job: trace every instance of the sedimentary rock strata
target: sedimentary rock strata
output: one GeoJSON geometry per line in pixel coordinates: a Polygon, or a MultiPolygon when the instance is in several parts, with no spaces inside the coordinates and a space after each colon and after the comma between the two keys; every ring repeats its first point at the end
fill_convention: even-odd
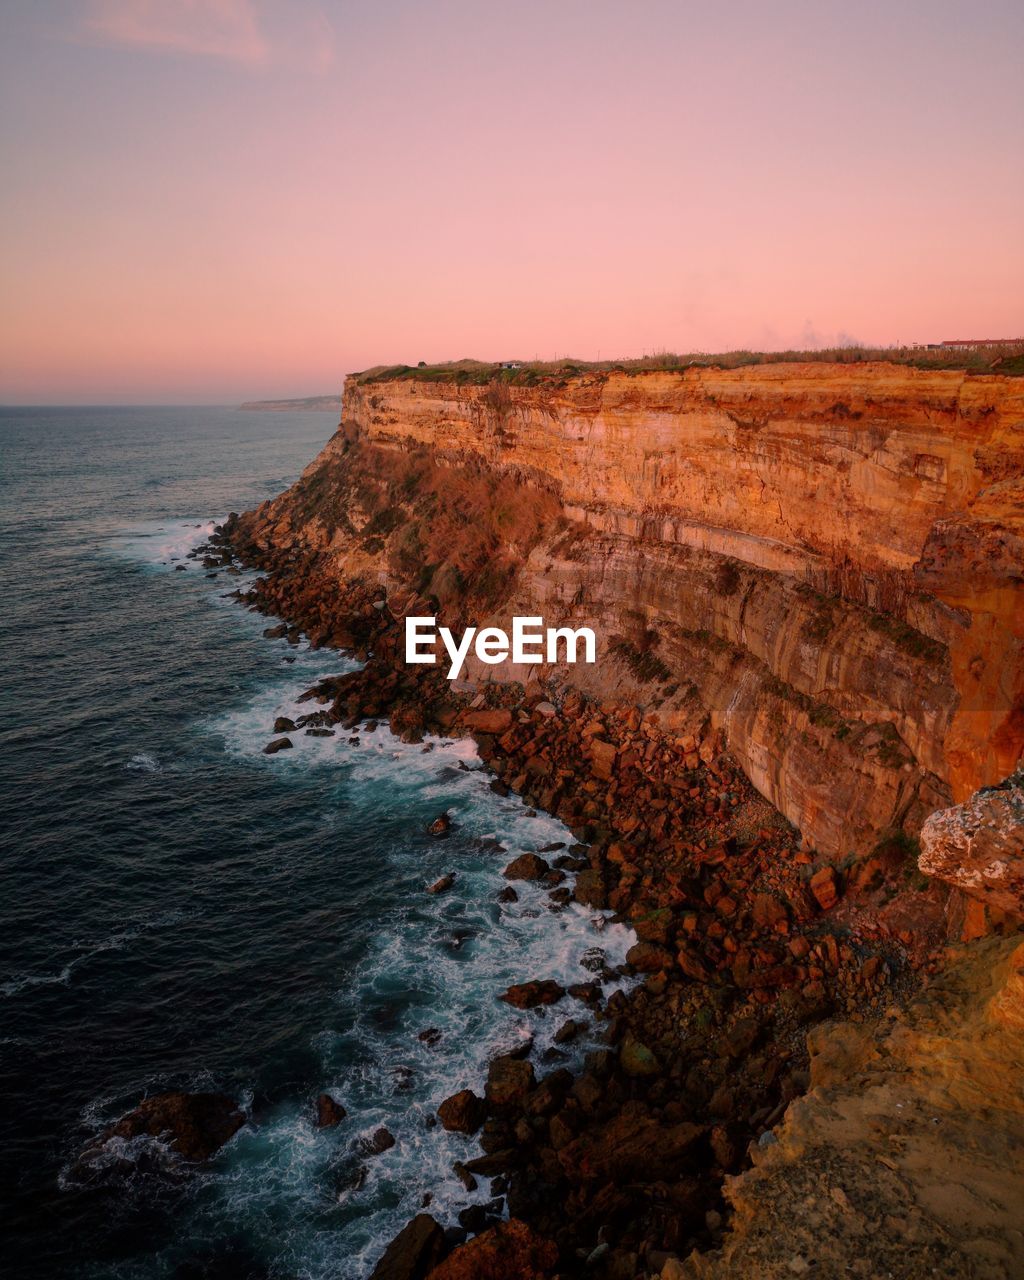
{"type": "Polygon", "coordinates": [[[478,1138],[481,1151],[452,1169],[468,1191],[490,1178],[492,1201],[468,1206],[445,1232],[421,1214],[383,1256],[381,1276],[436,1274],[503,1274],[506,1256],[536,1275],[683,1276],[846,1274],[852,1262],[898,1258],[903,1274],[1010,1277],[1021,1264],[1013,1212],[1019,1139],[1021,960],[1011,941],[991,939],[957,957],[933,998],[926,987],[949,959],[948,940],[1019,928],[1022,825],[1015,769],[1024,743],[1021,590],[1024,430],[1018,382],[877,365],[590,375],[536,386],[350,381],[340,430],[291,491],[229,524],[215,540],[266,572],[242,599],[321,643],[352,649],[366,666],[309,690],[320,724],[371,733],[382,716],[403,740],[470,731],[501,795],[512,792],[562,818],[579,843],[526,853],[495,873],[497,903],[515,901],[521,879],[544,886],[553,913],[575,904],[618,913],[638,935],[626,961],[631,989],[615,991],[600,949],[581,958],[580,982],[563,986],[531,972],[493,998],[562,1023],[552,1050],[534,1062],[530,1043],[492,1060],[486,1080],[443,1103],[440,1123],[478,1138]],[[540,615],[551,625],[592,625],[603,642],[595,667],[486,666],[471,660],[461,681],[402,662],[404,618],[431,615],[456,628],[540,615]],[[559,1065],[558,1052],[587,1029],[598,1041],[575,1073],[559,1065]],[[964,1208],[956,1193],[977,1186],[982,1203],[964,1208]],[[986,1109],[1007,1083],[991,1136],[986,1109]]]}
{"type": "MultiPolygon", "coordinates": [[[[918,829],[927,815],[1007,776],[1024,749],[1024,615],[1021,610],[1024,516],[1024,384],[1021,380],[892,366],[815,364],[586,375],[536,385],[347,381],[341,429],[292,490],[243,520],[241,530],[268,554],[307,561],[310,576],[339,587],[356,574],[379,582],[382,603],[436,602],[447,622],[505,625],[514,614],[594,627],[602,643],[599,663],[558,673],[596,696],[630,697],[684,735],[706,721],[725,732],[732,752],[757,788],[821,850],[848,853],[894,828],[918,829]]],[[[477,680],[537,680],[539,667],[482,666],[470,657],[466,673],[477,680]]]]}

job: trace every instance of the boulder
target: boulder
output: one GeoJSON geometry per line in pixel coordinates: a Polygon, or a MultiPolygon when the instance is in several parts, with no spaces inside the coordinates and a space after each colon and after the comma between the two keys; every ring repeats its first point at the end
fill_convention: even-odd
{"type": "Polygon", "coordinates": [[[144,1135],[166,1140],[171,1149],[187,1160],[200,1161],[208,1159],[228,1141],[245,1122],[245,1116],[232,1098],[223,1094],[208,1092],[193,1093],[167,1092],[146,1099],[103,1134],[101,1144],[113,1138],[130,1139],[144,1135]]]}
{"type": "Polygon", "coordinates": [[[522,1101],[535,1084],[534,1068],[530,1062],[518,1059],[506,1054],[494,1059],[490,1062],[485,1090],[485,1095],[488,1103],[497,1108],[510,1107],[522,1101]]]}
{"type": "Polygon", "coordinates": [[[981,789],[961,805],[933,813],[925,822],[921,832],[921,853],[917,864],[922,872],[942,880],[990,907],[1019,919],[1024,917],[1024,770],[1019,770],[998,786],[981,789]]]}
{"type": "Polygon", "coordinates": [[[452,888],[456,879],[456,874],[453,872],[444,875],[437,880],[426,889],[429,894],[436,895],[446,892],[452,888]]]}
{"type": "Polygon", "coordinates": [[[654,973],[671,970],[675,962],[673,954],[666,948],[650,942],[639,942],[629,949],[626,956],[626,962],[639,972],[654,973]]]}
{"type": "Polygon", "coordinates": [[[437,1113],[445,1130],[467,1134],[475,1134],[483,1124],[486,1114],[486,1102],[469,1089],[464,1089],[442,1101],[437,1113]]]}
{"type": "Polygon", "coordinates": [[[435,818],[427,827],[428,834],[434,837],[443,837],[448,835],[451,829],[451,820],[447,813],[442,813],[435,818]]]}
{"type": "Polygon", "coordinates": [[[695,981],[704,982],[710,981],[711,975],[701,956],[691,947],[683,946],[678,950],[676,959],[679,967],[686,975],[695,981]]]}
{"type": "Polygon", "coordinates": [[[281,716],[275,719],[273,730],[275,734],[285,734],[293,732],[297,729],[296,723],[288,717],[281,716]]]}
{"type": "Polygon", "coordinates": [[[274,740],[267,744],[263,750],[263,754],[272,755],[280,751],[294,748],[290,738],[284,737],[274,740]]]}
{"type": "Polygon", "coordinates": [[[654,943],[662,945],[669,944],[672,936],[673,914],[669,908],[659,908],[647,912],[642,916],[630,920],[639,942],[654,943]]]}
{"type": "Polygon", "coordinates": [[[826,912],[835,905],[839,897],[839,879],[833,866],[827,866],[822,868],[812,876],[809,882],[810,891],[821,909],[826,912]]]}
{"type": "Polygon", "coordinates": [[[558,1152],[558,1160],[571,1182],[616,1183],[672,1181],[693,1162],[695,1149],[705,1131],[701,1126],[684,1122],[668,1126],[649,1112],[639,1103],[629,1102],[605,1124],[589,1126],[584,1133],[558,1152]]]}
{"type": "Polygon", "coordinates": [[[360,1151],[366,1155],[376,1155],[388,1150],[396,1145],[396,1139],[384,1126],[376,1130],[372,1136],[361,1139],[359,1146],[360,1151]]]}
{"type": "Polygon", "coordinates": [[[493,735],[503,734],[511,727],[513,720],[511,711],[504,708],[471,710],[465,713],[462,719],[464,726],[471,732],[481,733],[493,735]]]}
{"type": "Polygon", "coordinates": [[[576,901],[583,905],[592,907],[596,909],[604,909],[607,905],[607,899],[606,890],[602,873],[597,870],[587,870],[579,873],[576,877],[574,888],[574,894],[576,901]]]}
{"type": "Polygon", "coordinates": [[[524,983],[511,985],[499,999],[517,1008],[524,1009],[556,1003],[564,997],[565,989],[554,980],[534,980],[524,983]]]}
{"type": "Polygon", "coordinates": [[[344,1106],[339,1103],[330,1095],[322,1092],[317,1099],[317,1128],[324,1128],[334,1127],[347,1116],[347,1112],[344,1106]]]}
{"type": "Polygon", "coordinates": [[[740,1018],[720,1037],[718,1048],[721,1056],[730,1059],[741,1059],[748,1055],[759,1038],[762,1028],[755,1018],[740,1018]]]}
{"type": "Polygon", "coordinates": [[[627,1034],[623,1042],[620,1052],[620,1064],[625,1074],[634,1078],[652,1077],[661,1074],[661,1066],[653,1052],[631,1034],[627,1034]]]}
{"type": "Polygon", "coordinates": [[[513,860],[504,870],[503,874],[506,879],[532,881],[541,879],[552,869],[545,860],[534,853],[524,853],[513,860]]]}
{"type": "Polygon", "coordinates": [[[782,922],[788,922],[788,912],[784,903],[772,895],[765,893],[759,893],[754,896],[752,907],[752,917],[755,924],[761,928],[773,929],[782,922]]]}
{"type": "Polygon", "coordinates": [[[515,1148],[500,1148],[468,1161],[462,1166],[465,1172],[471,1176],[477,1174],[483,1177],[491,1178],[505,1175],[517,1161],[517,1152],[515,1148]]]}
{"type": "Polygon", "coordinates": [[[422,1213],[414,1217],[390,1243],[371,1274],[370,1280],[425,1280],[442,1260],[446,1251],[444,1231],[438,1222],[429,1214],[422,1213]]]}
{"type": "Polygon", "coordinates": [[[492,1227],[454,1250],[431,1274],[431,1280],[543,1280],[558,1263],[558,1248],[553,1242],[538,1235],[519,1219],[510,1219],[492,1227]]]}
{"type": "Polygon", "coordinates": [[[591,740],[590,747],[590,752],[592,764],[592,771],[596,777],[606,780],[610,780],[614,771],[617,754],[617,749],[610,743],[596,737],[591,740]]]}

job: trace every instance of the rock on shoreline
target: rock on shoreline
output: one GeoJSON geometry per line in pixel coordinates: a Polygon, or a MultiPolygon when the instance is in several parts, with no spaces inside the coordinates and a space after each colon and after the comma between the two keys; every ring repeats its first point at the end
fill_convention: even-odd
{"type": "MultiPolygon", "coordinates": [[[[606,1000],[598,978],[570,986],[566,996],[587,1002],[599,1041],[577,1074],[558,1067],[543,1076],[528,1056],[500,1055],[489,1066],[478,1133],[483,1155],[461,1162],[457,1176],[496,1178],[511,1217],[553,1247],[561,1275],[583,1275],[590,1257],[611,1275],[631,1276],[657,1258],[659,1268],[719,1247],[728,1224],[722,1190],[751,1163],[809,1080],[808,1029],[831,1017],[878,1018],[938,967],[947,929],[945,893],[937,886],[914,883],[899,844],[869,851],[843,868],[811,852],[754,792],[713,731],[681,738],[635,706],[593,702],[575,690],[488,688],[476,706],[430,669],[412,672],[401,664],[401,616],[422,607],[411,592],[378,609],[380,586],[351,581],[344,592],[319,570],[316,551],[256,544],[237,523],[229,531],[240,556],[266,570],[248,599],[253,608],[295,619],[316,641],[354,648],[367,659],[364,669],[322,684],[318,696],[343,723],[390,716],[392,731],[407,740],[470,731],[499,786],[565,821],[581,845],[569,853],[572,895],[579,904],[615,912],[638,933],[630,964],[641,980],[606,1000]]],[[[505,879],[555,883],[567,870],[528,853],[505,868],[505,879]]],[[[526,1008],[561,999],[543,980],[527,979],[511,988],[526,1008]]],[[[423,1222],[408,1239],[435,1238],[423,1222]]]]}

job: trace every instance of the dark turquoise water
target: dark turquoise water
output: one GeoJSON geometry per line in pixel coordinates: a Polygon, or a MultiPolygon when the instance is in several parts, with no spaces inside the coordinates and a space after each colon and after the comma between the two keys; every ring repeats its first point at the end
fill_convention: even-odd
{"type": "Polygon", "coordinates": [[[273,722],[317,676],[347,669],[344,657],[261,638],[265,621],[224,597],[239,581],[224,575],[212,580],[183,556],[215,518],[249,507],[290,483],[334,429],[332,414],[254,414],[222,409],[0,410],[0,572],[4,666],[0,707],[0,1076],[5,1275],[365,1277],[388,1240],[429,1194],[443,1221],[469,1202],[449,1167],[470,1145],[427,1124],[438,1102],[459,1087],[480,1084],[488,1055],[534,1031],[542,1049],[561,1019],[517,1014],[494,999],[509,982],[532,976],[579,980],[582,952],[599,944],[616,963],[631,939],[577,908],[555,916],[535,889],[504,910],[495,904],[501,869],[514,853],[568,837],[557,822],[492,795],[468,743],[405,747],[386,733],[296,739],[296,751],[263,757],[273,722]],[[226,1089],[245,1101],[253,1119],[207,1168],[184,1179],[155,1175],[144,1152],[86,1182],[73,1169],[81,1146],[146,1094],[173,1087],[226,1089]],[[329,1088],[351,1113],[339,1130],[315,1131],[310,1100],[329,1088]],[[354,1144],[384,1123],[399,1140],[391,1151],[366,1160],[354,1144]],[[423,827],[443,808],[458,824],[450,840],[429,840],[423,827]],[[423,884],[454,868],[458,886],[442,899],[425,896],[423,884]],[[430,1026],[443,1033],[433,1048],[416,1037],[430,1026]]]}

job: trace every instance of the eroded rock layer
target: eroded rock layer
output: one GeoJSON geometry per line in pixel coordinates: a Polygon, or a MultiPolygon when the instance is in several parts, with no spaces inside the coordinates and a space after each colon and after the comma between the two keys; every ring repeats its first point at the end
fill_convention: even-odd
{"type": "MultiPolygon", "coordinates": [[[[243,533],[270,555],[302,563],[312,590],[368,575],[412,611],[438,611],[448,623],[508,624],[512,615],[543,616],[548,625],[592,625],[600,639],[599,663],[558,670],[555,681],[659,711],[663,726],[683,736],[711,720],[755,786],[818,847],[833,854],[863,850],[890,829],[918,830],[927,815],[1009,775],[1024,746],[1024,381],[881,365],[810,364],[640,373],[598,373],[527,386],[497,381],[482,386],[423,380],[347,381],[341,429],[291,490],[242,520],[243,533]]],[[[468,675],[485,680],[550,680],[551,668],[469,665],[468,675]]],[[[322,639],[337,638],[325,613],[322,639]]]]}
{"type": "Polygon", "coordinates": [[[756,1150],[756,1167],[731,1181],[728,1194],[735,1216],[723,1249],[663,1269],[663,1280],[729,1280],[737,1276],[899,1276],[903,1279],[1000,1280],[1024,1273],[1024,1244],[1019,1227],[1024,1200],[1024,1169],[1019,1158],[1024,1136],[1024,1093],[1021,1088],[1021,1030],[1024,1025],[1024,949],[1012,939],[992,940],[963,955],[915,1005],[879,1024],[824,1024],[811,1033],[810,1092],[792,1104],[770,1143],[756,1150]]]}

